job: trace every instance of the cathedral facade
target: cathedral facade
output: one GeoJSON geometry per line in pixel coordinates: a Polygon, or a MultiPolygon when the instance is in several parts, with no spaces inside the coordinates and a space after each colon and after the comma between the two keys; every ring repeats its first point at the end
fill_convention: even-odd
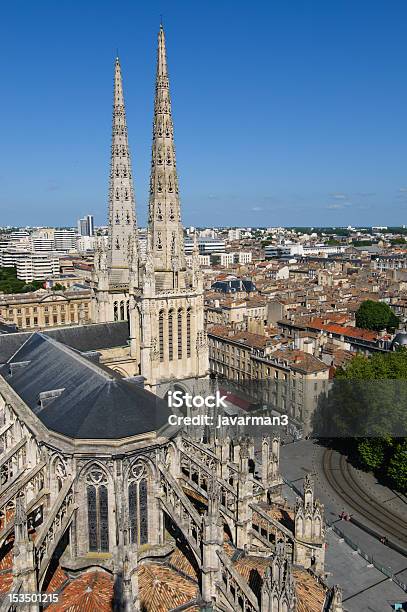
{"type": "Polygon", "coordinates": [[[97,251],[95,258],[93,317],[94,322],[129,321],[130,353],[136,373],[144,377],[146,386],[155,390],[160,386],[165,388],[174,380],[195,380],[208,375],[208,347],[204,324],[203,285],[197,246],[194,251],[191,268],[186,268],[177,171],[164,30],[161,26],[158,37],[157,62],[149,204],[148,212],[147,249],[145,258],[141,259],[135,216],[135,203],[120,64],[117,58],[115,66],[112,140],[109,199],[109,228],[107,249],[102,245],[97,251]]]}
{"type": "Polygon", "coordinates": [[[176,382],[203,380],[207,372],[207,346],[203,323],[203,289],[196,248],[191,270],[185,266],[163,28],[159,33],[147,255],[142,261],[135,226],[134,200],[119,61],[116,61],[108,248],[100,244],[95,261],[93,313],[96,324],[47,332],[0,335],[0,587],[2,612],[28,611],[71,612],[164,612],[173,610],[239,612],[343,612],[341,591],[325,582],[325,510],[315,496],[312,478],[306,476],[303,493],[292,506],[283,498],[279,439],[267,435],[256,441],[244,435],[229,437],[228,432],[202,437],[169,427],[169,405],[151,390],[176,382]],[[112,356],[116,347],[122,348],[126,338],[129,324],[129,354],[112,356]],[[126,363],[126,370],[119,374],[114,362],[126,363]]]}
{"type": "MultiPolygon", "coordinates": [[[[341,591],[325,583],[325,531],[324,508],[315,497],[313,480],[307,475],[303,494],[292,507],[283,497],[279,465],[280,439],[263,436],[256,454],[256,441],[245,436],[232,439],[226,433],[205,442],[184,432],[168,429],[168,404],[140,386],[139,377],[123,378],[96,363],[91,357],[38,332],[32,334],[0,368],[0,442],[1,446],[0,527],[0,591],[8,595],[2,610],[12,612],[20,593],[39,593],[51,612],[108,610],[123,611],[211,610],[237,612],[342,612],[341,591]]],[[[25,609],[38,612],[38,601],[28,604],[25,609]]]]}

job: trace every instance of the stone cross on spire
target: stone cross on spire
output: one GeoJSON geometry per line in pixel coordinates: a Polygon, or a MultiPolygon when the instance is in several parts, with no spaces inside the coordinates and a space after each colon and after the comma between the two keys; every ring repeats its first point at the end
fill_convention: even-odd
{"type": "Polygon", "coordinates": [[[126,119],[120,62],[116,57],[115,66],[111,158],[109,200],[109,256],[108,260],[109,280],[112,284],[123,284],[128,283],[129,273],[129,247],[133,240],[137,240],[135,210],[135,202],[132,178],[131,160],[128,143],[126,119]]]}
{"type": "Polygon", "coordinates": [[[153,132],[152,156],[150,186],[149,213],[149,226],[152,242],[152,254],[155,272],[163,272],[162,284],[171,288],[174,277],[174,271],[180,271],[185,270],[184,240],[180,214],[180,208],[172,118],[164,30],[161,24],[158,36],[157,64],[153,132]]]}

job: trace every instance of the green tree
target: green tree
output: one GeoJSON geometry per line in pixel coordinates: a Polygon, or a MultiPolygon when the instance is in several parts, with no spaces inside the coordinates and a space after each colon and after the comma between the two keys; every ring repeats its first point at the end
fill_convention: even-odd
{"type": "Polygon", "coordinates": [[[368,240],[354,240],[352,243],[354,247],[363,247],[372,246],[374,243],[372,241],[368,240]]]}
{"type": "Polygon", "coordinates": [[[365,466],[371,470],[375,470],[381,467],[384,461],[386,448],[385,447],[385,441],[380,438],[371,438],[367,439],[360,441],[357,447],[360,459],[365,466]]]}
{"type": "Polygon", "coordinates": [[[406,440],[396,445],[394,453],[390,460],[388,465],[387,474],[397,488],[403,491],[407,490],[407,442],[406,440]]]}
{"type": "Polygon", "coordinates": [[[37,281],[35,280],[29,283],[26,282],[17,278],[16,271],[14,267],[6,267],[0,268],[0,292],[8,294],[20,293],[24,293],[36,290],[43,287],[43,281],[37,281]]]}
{"type": "Polygon", "coordinates": [[[369,300],[365,300],[360,306],[356,314],[356,323],[357,327],[378,331],[383,330],[381,329],[393,330],[398,326],[399,320],[392,310],[386,303],[369,300]]]}
{"type": "Polygon", "coordinates": [[[393,485],[403,491],[407,485],[407,348],[402,348],[397,351],[375,354],[369,358],[362,355],[355,356],[345,367],[337,370],[333,384],[327,396],[321,396],[313,418],[314,432],[316,436],[330,440],[331,444],[355,458],[368,470],[372,470],[380,477],[390,479],[393,485]]]}

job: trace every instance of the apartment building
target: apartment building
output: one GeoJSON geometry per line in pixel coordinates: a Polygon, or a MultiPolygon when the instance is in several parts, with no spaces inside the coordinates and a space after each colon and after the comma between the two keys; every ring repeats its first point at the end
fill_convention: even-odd
{"type": "Polygon", "coordinates": [[[286,348],[275,348],[281,345],[277,339],[258,334],[243,332],[234,332],[225,326],[213,326],[208,329],[210,370],[212,374],[236,383],[260,406],[272,408],[289,415],[308,434],[312,427],[312,417],[318,401],[319,395],[328,389],[330,374],[330,366],[312,355],[302,350],[286,348]]]}
{"type": "Polygon", "coordinates": [[[50,277],[57,275],[59,272],[59,258],[49,254],[37,253],[26,253],[25,256],[19,256],[16,261],[16,270],[17,278],[26,282],[30,282],[34,280],[45,280],[50,277]]]}

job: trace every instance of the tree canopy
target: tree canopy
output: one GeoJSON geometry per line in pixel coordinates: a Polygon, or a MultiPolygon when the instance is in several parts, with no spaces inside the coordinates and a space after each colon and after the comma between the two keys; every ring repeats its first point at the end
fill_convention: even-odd
{"type": "Polygon", "coordinates": [[[23,293],[34,291],[38,289],[43,287],[43,281],[33,281],[27,284],[26,282],[17,278],[16,271],[15,267],[4,267],[0,269],[0,291],[6,294],[23,293]]]}
{"type": "Polygon", "coordinates": [[[369,300],[365,300],[360,306],[356,314],[356,325],[361,328],[378,331],[385,329],[389,330],[393,330],[398,326],[399,320],[392,310],[386,303],[369,300]]]}
{"type": "Polygon", "coordinates": [[[369,357],[357,354],[345,368],[338,369],[329,394],[321,397],[314,415],[314,434],[318,437],[328,439],[336,446],[353,455],[362,466],[388,481],[394,486],[404,491],[407,486],[407,350],[403,348],[394,352],[379,353],[369,357]]]}

